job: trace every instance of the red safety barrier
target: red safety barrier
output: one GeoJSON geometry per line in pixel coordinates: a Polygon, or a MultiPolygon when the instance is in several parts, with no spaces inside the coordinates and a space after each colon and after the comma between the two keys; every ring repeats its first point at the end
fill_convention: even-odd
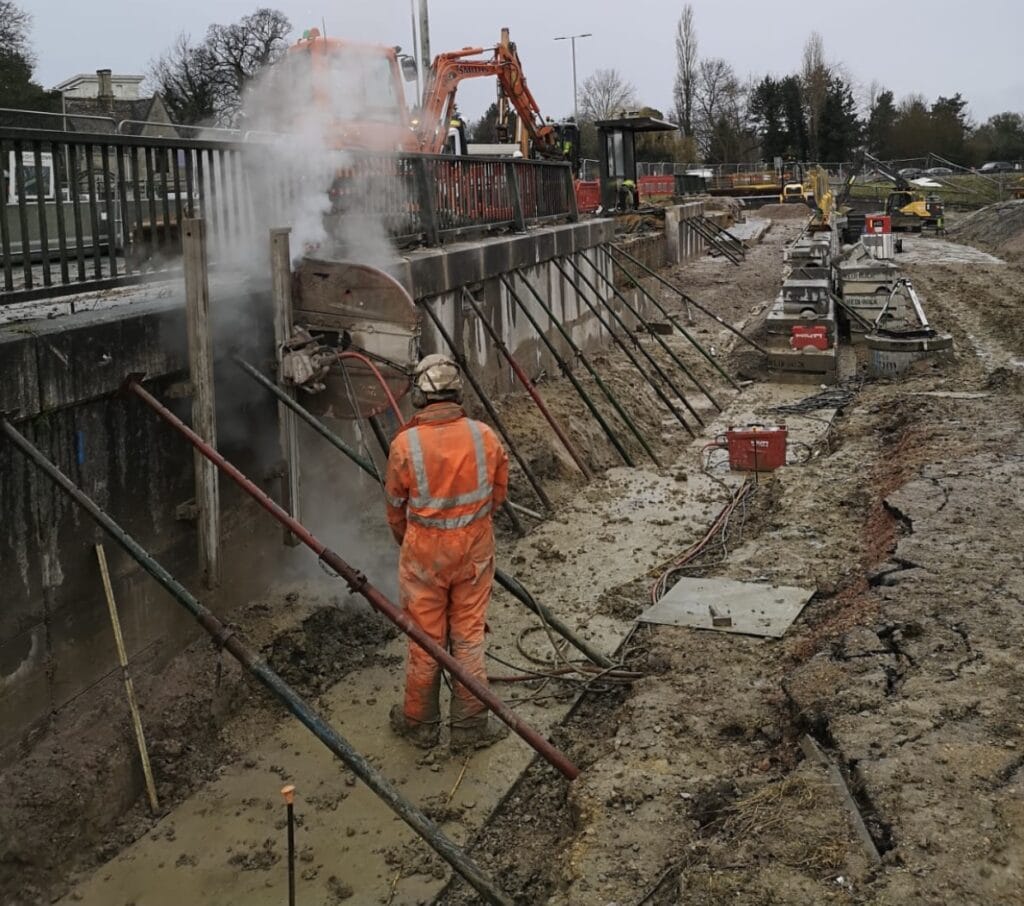
{"type": "Polygon", "coordinates": [[[594,213],[601,207],[600,188],[600,183],[596,180],[589,181],[577,180],[575,183],[575,188],[577,203],[577,208],[580,213],[594,213]]]}
{"type": "Polygon", "coordinates": [[[649,175],[638,177],[638,190],[640,198],[647,198],[659,196],[672,196],[675,191],[675,178],[671,175],[649,175]]]}

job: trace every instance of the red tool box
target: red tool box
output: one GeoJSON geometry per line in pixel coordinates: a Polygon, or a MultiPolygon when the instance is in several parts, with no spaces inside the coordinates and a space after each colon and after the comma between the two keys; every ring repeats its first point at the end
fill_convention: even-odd
{"type": "Polygon", "coordinates": [[[771,471],[784,465],[786,461],[788,431],[786,426],[749,425],[744,427],[730,427],[724,436],[729,458],[730,468],[735,471],[745,471],[760,472],[771,471]]]}

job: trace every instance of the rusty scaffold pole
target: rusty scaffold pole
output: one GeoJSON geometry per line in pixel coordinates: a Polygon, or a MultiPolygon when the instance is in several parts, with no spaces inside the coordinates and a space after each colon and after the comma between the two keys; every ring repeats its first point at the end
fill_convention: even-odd
{"type": "Polygon", "coordinates": [[[138,398],[271,515],[317,555],[320,561],[344,579],[353,593],[360,594],[379,612],[390,620],[463,684],[475,697],[566,777],[572,781],[580,772],[565,755],[524,721],[485,685],[466,672],[460,663],[443,647],[436,642],[402,609],[396,606],[359,571],[349,564],[336,552],[329,548],[269,497],[265,492],[200,437],[178,417],[141,386],[138,376],[131,376],[125,381],[124,390],[138,398]]]}
{"type": "MultiPolygon", "coordinates": [[[[512,902],[434,822],[398,793],[367,759],[356,750],[246,643],[239,632],[222,622],[180,583],[132,537],[4,418],[0,418],[0,431],[43,473],[90,515],[93,520],[184,608],[221,648],[226,650],[278,700],[393,811],[430,845],[462,877],[492,906],[512,906],[512,902]]],[[[196,436],[198,443],[206,443],[196,436]]]]}

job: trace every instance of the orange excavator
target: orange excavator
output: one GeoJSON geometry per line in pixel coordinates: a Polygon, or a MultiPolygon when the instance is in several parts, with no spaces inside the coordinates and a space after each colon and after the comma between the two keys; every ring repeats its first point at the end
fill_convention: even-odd
{"type": "MultiPolygon", "coordinates": [[[[524,157],[564,158],[562,128],[544,120],[528,86],[515,43],[509,40],[509,28],[502,28],[499,43],[492,48],[472,47],[437,55],[427,73],[421,108],[410,111],[406,103],[404,82],[415,79],[415,61],[397,48],[323,37],[316,28],[307,31],[270,73],[269,90],[280,96],[280,103],[267,104],[282,118],[291,119],[288,129],[302,133],[304,121],[315,120],[333,148],[344,149],[443,153],[448,143],[458,87],[465,78],[496,77],[498,84],[499,140],[509,141],[511,111],[515,112],[521,126],[519,144],[524,157]],[[312,103],[307,107],[295,104],[295,97],[309,97],[312,103]]],[[[280,132],[283,123],[272,124],[280,132]]]]}
{"type": "Polygon", "coordinates": [[[500,42],[491,49],[491,57],[475,60],[489,50],[481,47],[466,47],[459,51],[440,54],[433,61],[428,74],[417,129],[420,141],[420,151],[438,154],[445,146],[459,85],[465,78],[494,77],[498,80],[498,139],[507,143],[509,135],[510,108],[514,110],[521,126],[519,141],[521,154],[525,157],[536,156],[561,159],[563,154],[556,125],[544,121],[537,103],[529,89],[515,43],[510,41],[508,28],[502,28],[500,42]]]}

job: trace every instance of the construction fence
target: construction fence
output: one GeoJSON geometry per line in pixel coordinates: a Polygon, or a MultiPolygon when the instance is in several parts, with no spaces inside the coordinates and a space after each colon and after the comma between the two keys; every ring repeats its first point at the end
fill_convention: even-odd
{"type": "Polygon", "coordinates": [[[180,270],[180,225],[185,217],[201,216],[206,220],[213,265],[263,245],[268,227],[304,225],[299,242],[325,243],[374,231],[399,246],[432,245],[500,229],[524,230],[531,223],[578,218],[569,164],[515,159],[491,159],[432,155],[310,151],[290,141],[193,140],[116,134],[0,127],[3,215],[0,219],[0,304],[104,288],[168,275],[180,270]]]}

